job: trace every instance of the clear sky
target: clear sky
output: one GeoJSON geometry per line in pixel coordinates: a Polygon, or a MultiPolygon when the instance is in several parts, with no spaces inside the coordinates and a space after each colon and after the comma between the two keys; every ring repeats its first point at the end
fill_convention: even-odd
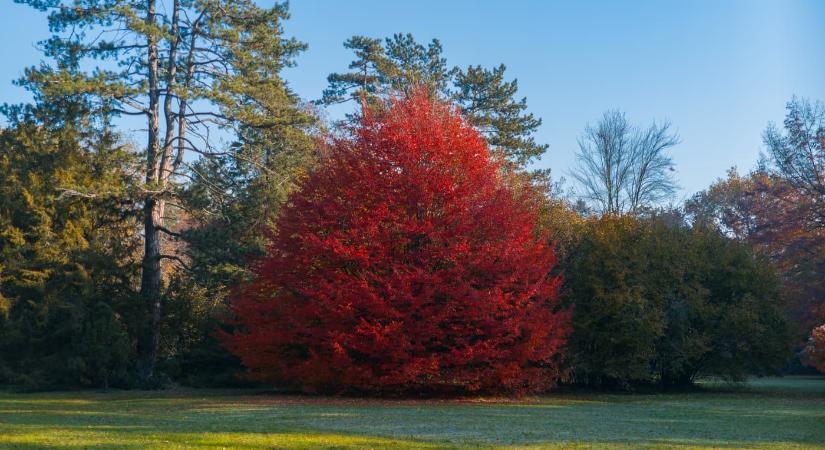
{"type": "MultiPolygon", "coordinates": [[[[633,122],[646,123],[654,119],[670,119],[683,141],[673,152],[683,197],[706,187],[733,165],[746,171],[754,165],[762,148],[761,134],[769,121],[782,122],[785,102],[794,94],[825,101],[825,0],[763,1],[759,0],[609,1],[410,1],[326,1],[292,0],[292,18],[285,26],[288,33],[309,44],[309,49],[285,75],[292,88],[305,99],[319,98],[329,72],[344,71],[353,56],[341,46],[345,39],[355,34],[381,38],[397,32],[412,32],[419,41],[441,40],[450,66],[507,64],[509,76],[519,80],[520,94],[527,97],[530,110],[545,121],[536,138],[551,147],[538,166],[552,168],[555,177],[566,175],[575,161],[576,139],[587,122],[594,122],[605,109],[621,108],[633,122]]],[[[38,63],[40,56],[33,43],[49,35],[44,15],[9,0],[0,0],[0,102],[18,102],[28,98],[24,91],[10,84],[26,66],[38,63]]],[[[333,118],[341,111],[330,111],[333,118]]]]}

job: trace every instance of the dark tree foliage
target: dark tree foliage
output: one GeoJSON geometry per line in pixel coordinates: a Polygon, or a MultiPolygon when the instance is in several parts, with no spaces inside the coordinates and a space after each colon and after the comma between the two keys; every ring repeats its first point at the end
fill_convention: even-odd
{"type": "Polygon", "coordinates": [[[637,384],[657,383],[666,386],[690,384],[697,376],[718,376],[737,381],[748,375],[765,375],[780,367],[788,356],[786,325],[783,318],[777,276],[771,266],[752,254],[747,246],[707,229],[685,227],[679,217],[657,215],[647,219],[607,216],[588,222],[567,268],[568,300],[574,305],[573,327],[569,348],[574,380],[581,383],[607,387],[627,387],[637,384]]]}
{"type": "Polygon", "coordinates": [[[80,99],[99,123],[112,116],[135,116],[146,123],[139,135],[143,143],[142,185],[132,193],[143,209],[142,230],[135,229],[135,235],[142,238],[140,298],[146,320],[142,321],[138,343],[138,375],[148,385],[156,382],[154,368],[162,338],[161,331],[168,282],[187,264],[175,250],[181,247],[169,238],[177,235],[168,219],[178,212],[180,186],[198,173],[191,163],[194,154],[207,159],[234,154],[234,148],[221,148],[221,138],[238,136],[245,129],[310,126],[315,120],[298,105],[297,99],[279,75],[282,69],[293,64],[294,57],[306,48],[305,44],[284,36],[281,22],[289,17],[286,4],[278,3],[264,9],[251,0],[138,0],[122,1],[100,0],[17,0],[47,13],[52,36],[41,44],[48,62],[28,69],[20,83],[31,90],[37,99],[80,99]]]}
{"type": "Polygon", "coordinates": [[[686,203],[686,208],[695,224],[715,229],[750,246],[754,252],[766,256],[779,271],[782,278],[782,295],[787,315],[791,321],[798,345],[803,346],[813,328],[819,325],[825,317],[825,284],[821,283],[825,276],[825,229],[809,226],[810,212],[808,201],[800,199],[798,192],[777,174],[758,170],[742,176],[732,169],[726,178],[718,180],[706,190],[698,193],[686,203]]]}
{"type": "Polygon", "coordinates": [[[227,298],[233,289],[251,277],[250,262],[263,255],[268,242],[267,234],[275,228],[281,206],[316,160],[315,143],[304,130],[291,127],[275,127],[265,130],[248,130],[240,136],[236,155],[217,158],[203,159],[196,163],[196,175],[180,195],[186,210],[179,219],[180,239],[185,245],[180,252],[190,264],[188,270],[173,277],[168,288],[168,299],[162,333],[164,339],[160,354],[164,371],[177,380],[190,385],[235,385],[242,382],[235,376],[241,369],[238,359],[221,346],[215,335],[218,329],[229,331],[232,327],[220,320],[227,312],[227,298]]]}
{"type": "Polygon", "coordinates": [[[126,385],[134,354],[134,339],[141,317],[135,309],[136,251],[138,243],[133,239],[132,231],[136,225],[133,207],[116,199],[130,187],[131,156],[103,136],[92,149],[69,124],[61,123],[57,130],[30,122],[17,122],[14,127],[0,131],[0,224],[0,383],[28,388],[126,385]],[[66,194],[66,192],[106,192],[91,199],[66,194]]]}
{"type": "Polygon", "coordinates": [[[510,168],[523,169],[543,155],[548,146],[536,142],[534,136],[542,121],[527,111],[526,98],[517,99],[518,84],[516,80],[506,81],[504,64],[490,69],[470,65],[466,70],[456,67],[450,69],[442,55],[442,46],[436,38],[426,45],[416,42],[411,34],[396,34],[384,40],[355,36],[345,41],[344,46],[354,51],[356,58],[349,66],[350,72],[329,74],[328,79],[329,85],[319,102],[327,105],[353,100],[359,103],[363,97],[370,105],[380,102],[380,97],[401,92],[406,93],[422,88],[433,94],[439,94],[449,98],[459,106],[465,118],[484,135],[493,152],[505,160],[510,168]]]}

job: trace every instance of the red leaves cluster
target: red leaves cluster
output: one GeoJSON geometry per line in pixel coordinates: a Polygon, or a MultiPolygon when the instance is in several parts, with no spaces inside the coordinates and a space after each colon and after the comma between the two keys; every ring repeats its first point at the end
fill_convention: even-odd
{"type": "Polygon", "coordinates": [[[319,168],[310,175],[282,212],[268,255],[256,264],[256,280],[244,287],[231,306],[241,329],[225,341],[255,378],[312,391],[398,393],[527,392],[549,388],[559,376],[558,355],[570,329],[568,312],[560,308],[557,293],[560,279],[549,275],[557,260],[545,236],[536,236],[537,207],[528,189],[508,186],[489,154],[485,141],[452,107],[422,93],[391,101],[379,111],[365,112],[348,137],[334,141],[319,168]]]}
{"type": "Polygon", "coordinates": [[[825,324],[813,329],[807,346],[805,349],[805,353],[804,362],[820,371],[820,372],[825,373],[825,324]]]}

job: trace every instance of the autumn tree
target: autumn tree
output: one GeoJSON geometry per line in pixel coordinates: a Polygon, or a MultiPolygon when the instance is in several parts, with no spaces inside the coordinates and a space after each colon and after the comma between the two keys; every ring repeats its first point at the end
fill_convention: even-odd
{"type": "Polygon", "coordinates": [[[821,325],[813,329],[808,344],[805,349],[805,362],[810,366],[815,368],[821,372],[825,373],[825,325],[821,325]]]}
{"type": "Polygon", "coordinates": [[[596,212],[608,214],[636,213],[645,208],[654,206],[674,193],[677,187],[673,174],[673,162],[667,151],[679,142],[678,137],[670,131],[670,122],[652,123],[648,128],[641,128],[630,124],[624,113],[617,111],[607,111],[596,125],[588,125],[579,140],[578,163],[572,174],[582,190],[581,196],[596,212]]]}
{"type": "Polygon", "coordinates": [[[730,170],[726,178],[718,180],[706,190],[696,194],[685,206],[694,223],[713,228],[748,245],[756,252],[769,258],[781,274],[785,309],[794,326],[794,332],[800,346],[804,344],[812,328],[820,324],[825,310],[825,287],[821,281],[825,274],[825,229],[808,227],[810,211],[806,206],[806,201],[800,199],[797,191],[775,173],[759,170],[740,175],[736,170],[730,170]]]}
{"type": "Polygon", "coordinates": [[[378,393],[453,393],[487,391],[520,392],[547,389],[560,374],[558,358],[569,330],[568,312],[560,309],[557,294],[560,279],[549,274],[555,263],[552,245],[536,231],[538,209],[526,187],[516,188],[506,183],[482,136],[457,114],[455,109],[423,91],[392,99],[379,109],[366,108],[346,136],[333,139],[320,162],[295,194],[291,195],[279,219],[266,256],[255,264],[255,279],[240,290],[231,307],[240,329],[226,337],[226,345],[240,357],[253,379],[315,391],[366,391],[378,393]]]}
{"type": "Polygon", "coordinates": [[[507,80],[505,74],[506,68],[503,64],[490,69],[472,65],[464,69],[457,67],[450,68],[443,56],[441,43],[435,39],[425,45],[416,41],[412,35],[399,33],[383,40],[356,35],[344,42],[344,47],[353,50],[356,58],[349,66],[350,72],[334,73],[328,76],[328,87],[323,93],[320,103],[327,105],[351,101],[360,102],[362,97],[370,103],[390,93],[409,92],[423,88],[434,94],[440,94],[451,99],[459,107],[466,120],[484,135],[494,155],[504,158],[509,169],[524,169],[544,154],[548,146],[537,143],[534,136],[542,121],[527,111],[526,98],[517,98],[518,80],[507,80]]]}
{"type": "MultiPolygon", "coordinates": [[[[169,264],[167,273],[175,273],[184,260],[177,254],[164,252],[165,242],[176,234],[167,220],[177,206],[177,186],[196,172],[191,155],[211,158],[236,152],[234,147],[222,148],[217,142],[235,138],[245,129],[297,128],[313,123],[278,74],[306,45],[284,36],[280,23],[289,16],[285,3],[261,9],[251,0],[173,0],[167,3],[151,0],[120,2],[101,0],[78,2],[58,0],[17,0],[47,13],[53,36],[41,44],[50,62],[28,69],[21,83],[35,93],[36,98],[51,99],[82,97],[95,107],[92,111],[100,121],[112,116],[132,116],[144,121],[143,132],[136,133],[143,141],[143,187],[135,192],[143,208],[142,231],[143,245],[140,293],[146,317],[138,343],[138,372],[145,381],[153,377],[163,311],[164,265],[169,264]]],[[[101,194],[86,192],[85,196],[101,194]]]]}
{"type": "Polygon", "coordinates": [[[786,213],[784,219],[772,221],[772,228],[786,245],[786,250],[777,256],[786,261],[786,285],[792,289],[798,305],[808,305],[805,315],[800,317],[800,322],[808,328],[815,326],[825,317],[825,290],[821,281],[825,273],[825,103],[794,97],[787,104],[783,131],[771,123],[763,136],[769,157],[766,171],[774,183],[759,185],[759,192],[770,199],[775,208],[774,215],[778,209],[786,213]]]}
{"type": "Polygon", "coordinates": [[[784,130],[780,130],[776,125],[770,124],[762,137],[768,150],[770,167],[783,182],[794,191],[795,204],[804,214],[799,217],[805,220],[804,226],[809,229],[825,229],[825,104],[794,97],[786,106],[786,117],[784,121],[784,130]]]}
{"type": "Polygon", "coordinates": [[[750,174],[741,175],[733,170],[687,203],[687,208],[696,222],[716,227],[723,232],[747,243],[756,251],[769,257],[782,274],[783,291],[787,312],[793,323],[800,348],[825,314],[825,288],[821,281],[825,275],[825,211],[822,206],[825,202],[825,108],[822,103],[794,97],[786,106],[786,116],[782,129],[771,123],[763,135],[768,157],[750,174]]]}

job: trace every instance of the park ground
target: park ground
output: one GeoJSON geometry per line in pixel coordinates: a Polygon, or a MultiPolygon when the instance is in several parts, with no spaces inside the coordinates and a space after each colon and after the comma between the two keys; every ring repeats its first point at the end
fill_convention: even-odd
{"type": "Polygon", "coordinates": [[[258,391],[175,390],[167,391],[94,391],[31,393],[0,393],[0,448],[240,448],[298,449],[311,448],[657,448],[825,448],[825,377],[787,377],[752,380],[743,386],[706,382],[696,392],[665,394],[614,394],[569,392],[517,399],[481,398],[454,400],[385,400],[288,396],[258,391]]]}

